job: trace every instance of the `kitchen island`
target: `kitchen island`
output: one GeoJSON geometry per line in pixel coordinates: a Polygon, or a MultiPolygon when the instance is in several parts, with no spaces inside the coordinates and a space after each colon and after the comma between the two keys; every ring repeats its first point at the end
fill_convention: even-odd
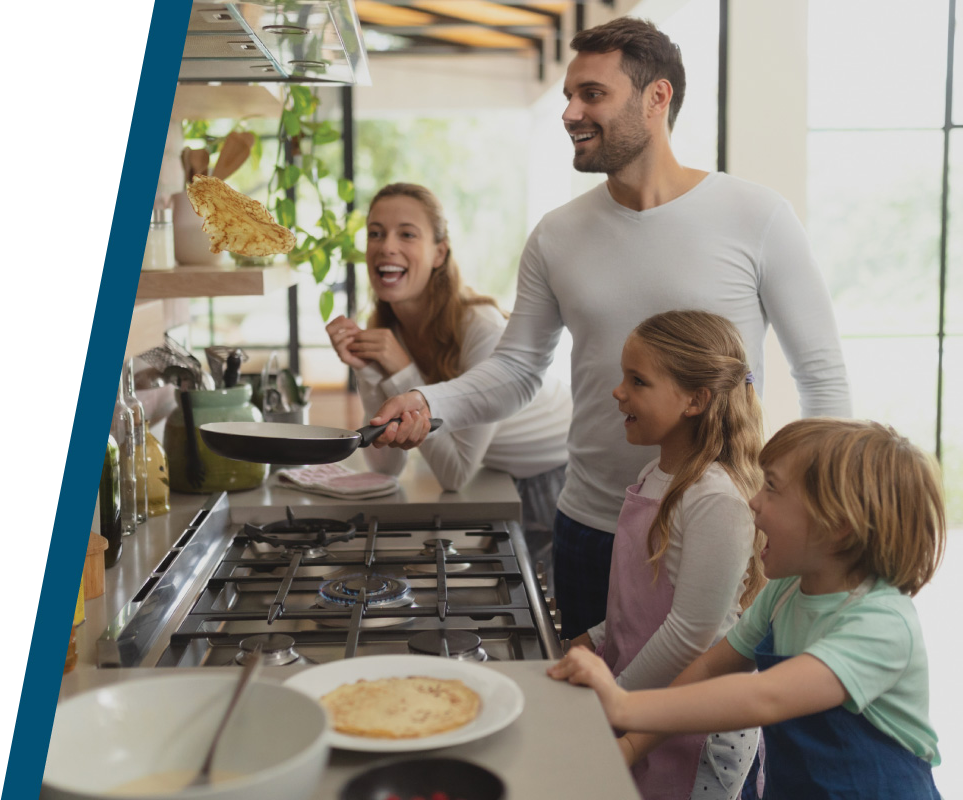
{"type": "MultiPolygon", "coordinates": [[[[489,661],[480,665],[509,677],[521,688],[526,703],[520,717],[504,729],[482,739],[441,750],[406,754],[357,753],[333,749],[328,770],[316,796],[320,800],[336,800],[342,786],[356,774],[384,761],[440,755],[467,759],[489,768],[505,781],[510,799],[552,797],[578,799],[594,794],[618,800],[635,800],[638,796],[595,695],[589,690],[552,681],[545,673],[549,660],[489,661]]],[[[176,542],[208,496],[174,494],[170,514],[152,518],[125,541],[120,563],[106,572],[106,595],[86,602],[87,619],[78,634],[79,665],[62,680],[60,701],[83,691],[114,682],[191,671],[209,674],[211,667],[190,669],[140,668],[96,668],[97,639],[141,589],[145,580],[176,542]]],[[[505,474],[483,469],[461,492],[443,492],[420,457],[414,453],[397,494],[367,501],[373,512],[376,505],[420,509],[454,502],[468,508],[468,513],[518,519],[519,501],[511,479],[505,474]]],[[[231,507],[289,505],[295,508],[342,502],[279,486],[274,475],[259,489],[229,494],[231,507]]],[[[294,665],[264,669],[261,680],[282,681],[306,667],[294,665]]],[[[363,462],[349,460],[345,464],[363,472],[363,462]]]]}

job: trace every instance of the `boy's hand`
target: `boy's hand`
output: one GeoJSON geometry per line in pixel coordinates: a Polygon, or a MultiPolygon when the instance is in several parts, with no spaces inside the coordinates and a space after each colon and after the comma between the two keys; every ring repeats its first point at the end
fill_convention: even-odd
{"type": "Polygon", "coordinates": [[[575,646],[570,649],[566,656],[547,670],[548,675],[557,680],[566,680],[571,683],[588,686],[597,692],[608,719],[611,724],[625,691],[618,687],[610,670],[603,660],[583,646],[575,646]]]}

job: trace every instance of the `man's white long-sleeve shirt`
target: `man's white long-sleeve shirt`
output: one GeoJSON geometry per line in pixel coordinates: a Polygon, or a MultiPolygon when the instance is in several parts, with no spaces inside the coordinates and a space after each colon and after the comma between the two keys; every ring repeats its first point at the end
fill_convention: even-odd
{"type": "Polygon", "coordinates": [[[565,326],[572,335],[571,375],[574,409],[569,445],[569,468],[558,508],[577,522],[614,534],[625,488],[633,483],[641,467],[658,455],[657,449],[628,445],[612,390],[621,380],[620,360],[623,343],[636,325],[653,314],[676,309],[700,309],[718,313],[734,323],[742,335],[758,392],[764,384],[763,350],[766,331],[771,323],[789,362],[804,416],[850,416],[851,410],[848,382],[830,298],[803,228],[788,202],[771,189],[720,173],[711,173],[691,190],[666,204],[636,212],[615,202],[604,183],[545,216],[532,233],[521,258],[516,302],[504,335],[491,357],[455,380],[418,389],[450,430],[496,420],[515,412],[534,396],[565,326]]]}

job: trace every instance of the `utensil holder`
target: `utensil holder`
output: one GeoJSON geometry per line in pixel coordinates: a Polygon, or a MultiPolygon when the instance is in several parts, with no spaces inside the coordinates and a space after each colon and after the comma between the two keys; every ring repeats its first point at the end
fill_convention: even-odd
{"type": "Polygon", "coordinates": [[[198,390],[189,392],[193,412],[194,430],[190,432],[186,428],[182,406],[179,397],[177,407],[165,424],[163,445],[167,455],[171,491],[191,493],[209,493],[217,491],[236,491],[254,488],[261,485],[268,477],[268,465],[228,459],[213,453],[204,443],[198,430],[201,425],[211,422],[246,421],[259,422],[264,421],[261,412],[251,404],[252,386],[243,384],[228,389],[210,390],[198,390]],[[192,486],[188,480],[187,463],[187,438],[190,434],[195,438],[200,459],[204,467],[204,479],[199,485],[192,486]]]}

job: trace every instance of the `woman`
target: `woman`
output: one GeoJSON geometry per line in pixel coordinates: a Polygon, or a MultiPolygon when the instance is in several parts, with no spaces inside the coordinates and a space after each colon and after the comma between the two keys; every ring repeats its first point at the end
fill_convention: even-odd
{"type": "MultiPolygon", "coordinates": [[[[437,198],[425,187],[400,182],[383,187],[374,198],[368,211],[366,263],[376,301],[366,329],[341,315],[326,326],[339,359],[354,370],[366,415],[372,416],[387,398],[419,386],[454,378],[486,358],[495,347],[506,324],[506,317],[492,298],[480,296],[462,285],[460,273],[452,254],[443,211],[437,198]]],[[[566,444],[572,405],[569,387],[548,375],[531,404],[505,421],[454,431],[443,427],[428,438],[420,450],[444,489],[459,490],[481,465],[511,473],[522,500],[522,523],[533,559],[543,561],[550,574],[552,533],[557,499],[563,485],[567,459],[566,444]]],[[[368,466],[382,473],[399,474],[406,463],[407,452],[397,448],[365,449],[368,466]]]]}

